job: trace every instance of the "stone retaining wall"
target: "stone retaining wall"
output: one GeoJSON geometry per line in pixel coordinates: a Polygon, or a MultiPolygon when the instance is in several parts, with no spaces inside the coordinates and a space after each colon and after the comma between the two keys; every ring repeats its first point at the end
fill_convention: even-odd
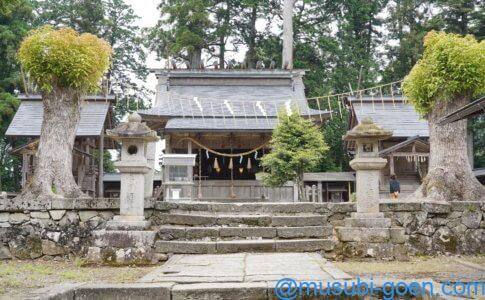
{"type": "MultiPolygon", "coordinates": [[[[10,199],[0,199],[0,260],[12,258],[25,259],[34,259],[42,257],[48,259],[57,256],[72,255],[81,257],[91,244],[92,231],[105,227],[106,222],[119,212],[119,199],[91,199],[53,199],[46,204],[10,199]]],[[[147,217],[151,216],[154,201],[148,201],[146,208],[147,217]]]]}
{"type": "MultiPolygon", "coordinates": [[[[54,199],[47,205],[36,203],[21,203],[8,199],[0,199],[0,259],[8,259],[13,257],[21,259],[52,258],[56,256],[69,255],[79,256],[84,255],[88,247],[92,245],[92,231],[104,228],[107,220],[111,219],[119,210],[119,199],[54,199]]],[[[393,241],[388,241],[388,246],[396,246],[412,255],[433,255],[446,253],[469,254],[485,253],[485,202],[418,203],[410,202],[388,202],[380,204],[380,209],[387,217],[392,219],[392,227],[405,228],[404,244],[394,245],[393,241]]],[[[319,214],[324,215],[332,226],[340,226],[355,208],[350,202],[340,204],[314,204],[319,214]]],[[[152,220],[156,225],[158,216],[164,208],[151,200],[145,204],[147,218],[152,220]]],[[[355,252],[347,251],[346,257],[363,256],[355,252]]],[[[364,249],[369,245],[363,244],[359,248],[364,249]]]]}
{"type": "Polygon", "coordinates": [[[384,212],[385,216],[392,219],[393,226],[404,227],[407,241],[410,248],[411,254],[428,255],[432,255],[448,253],[469,254],[485,253],[485,202],[464,202],[436,203],[417,203],[393,202],[381,203],[380,207],[380,211],[384,212]]]}

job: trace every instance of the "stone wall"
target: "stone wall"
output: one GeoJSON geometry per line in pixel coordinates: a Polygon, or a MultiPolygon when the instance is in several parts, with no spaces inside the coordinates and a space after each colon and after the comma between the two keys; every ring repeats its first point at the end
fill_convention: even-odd
{"type": "MultiPolygon", "coordinates": [[[[44,203],[23,202],[13,199],[0,199],[0,259],[16,258],[21,259],[34,259],[42,257],[46,259],[67,255],[82,256],[92,242],[92,231],[104,228],[107,221],[119,212],[119,199],[91,199],[53,199],[44,203]]],[[[149,218],[153,207],[153,200],[146,204],[146,213],[149,218]]]]}
{"type": "MultiPolygon", "coordinates": [[[[28,202],[22,203],[9,199],[0,199],[0,259],[16,258],[23,259],[32,259],[44,257],[48,259],[63,255],[82,256],[93,243],[92,232],[104,228],[106,222],[119,212],[119,199],[54,199],[44,204],[28,202]]],[[[369,254],[366,250],[377,245],[388,250],[395,258],[405,254],[417,255],[433,255],[450,253],[461,254],[470,254],[485,253],[485,202],[418,203],[414,202],[387,202],[380,204],[380,210],[388,218],[392,219],[392,228],[404,228],[404,236],[375,244],[364,243],[356,244],[342,243],[334,249],[337,256],[348,257],[382,256],[378,252],[369,254]],[[394,255],[397,250],[399,255],[394,255]]],[[[331,204],[331,209],[321,204],[314,204],[320,211],[314,211],[325,217],[330,225],[334,227],[341,226],[355,208],[353,203],[343,203],[341,204],[331,204]]],[[[150,200],[145,203],[145,216],[155,224],[159,223],[159,216],[167,207],[150,200]]],[[[334,234],[333,238],[336,242],[338,237],[334,234]]]]}
{"type": "Polygon", "coordinates": [[[448,253],[469,254],[485,253],[485,202],[464,202],[437,203],[395,202],[380,203],[380,211],[384,212],[385,216],[391,218],[393,226],[404,227],[407,241],[411,254],[428,255],[444,254],[448,253]]]}

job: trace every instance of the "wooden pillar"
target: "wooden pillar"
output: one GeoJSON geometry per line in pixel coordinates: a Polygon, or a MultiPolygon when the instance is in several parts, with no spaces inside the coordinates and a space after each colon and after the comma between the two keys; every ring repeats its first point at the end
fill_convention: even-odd
{"type": "MultiPolygon", "coordinates": [[[[188,166],[187,168],[188,176],[189,180],[193,181],[193,166],[188,166]]],[[[192,142],[190,139],[188,142],[187,152],[188,154],[192,154],[192,142]]],[[[190,199],[192,202],[193,198],[193,186],[190,186],[190,199]]]]}
{"type": "Polygon", "coordinates": [[[98,197],[100,197],[100,198],[104,196],[104,185],[103,181],[104,169],[104,127],[99,138],[99,156],[98,177],[98,197]]]}
{"type": "Polygon", "coordinates": [[[318,197],[318,202],[323,202],[322,197],[323,199],[322,183],[321,181],[318,181],[317,185],[318,189],[317,187],[318,197]]]}
{"type": "MultiPolygon", "coordinates": [[[[170,139],[170,135],[164,135],[165,143],[165,153],[167,154],[171,153],[170,139]]],[[[162,165],[162,172],[163,176],[162,180],[164,181],[168,180],[168,171],[167,167],[162,165]]],[[[169,190],[168,185],[165,189],[164,196],[165,200],[169,200],[170,196],[169,194],[169,190]]]]}
{"type": "Polygon", "coordinates": [[[391,154],[389,158],[390,176],[391,175],[395,175],[394,162],[394,156],[391,154]]]}
{"type": "Polygon", "coordinates": [[[330,201],[329,194],[329,189],[328,182],[325,182],[326,190],[326,201],[328,202],[330,201]]]}
{"type": "Polygon", "coordinates": [[[27,180],[27,176],[29,169],[30,160],[30,156],[28,154],[24,153],[23,155],[22,153],[22,179],[21,184],[22,188],[24,188],[26,184],[27,180]]]}

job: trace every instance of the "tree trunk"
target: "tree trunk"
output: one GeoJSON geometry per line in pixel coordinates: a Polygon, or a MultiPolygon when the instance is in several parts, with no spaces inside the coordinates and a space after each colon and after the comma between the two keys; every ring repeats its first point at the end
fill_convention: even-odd
{"type": "Polygon", "coordinates": [[[254,4],[251,11],[249,28],[248,50],[246,54],[247,69],[248,68],[254,68],[256,64],[256,38],[257,32],[256,28],[257,12],[257,6],[258,5],[254,4]]]}
{"type": "Polygon", "coordinates": [[[202,53],[201,49],[195,49],[189,53],[189,63],[191,68],[194,69],[199,69],[201,66],[201,57],[202,53]]]}
{"type": "Polygon", "coordinates": [[[80,188],[76,183],[72,171],[72,154],[75,138],[76,129],[80,119],[81,96],[80,93],[72,89],[66,89],[55,87],[52,92],[43,94],[43,119],[38,151],[38,163],[36,167],[32,182],[25,188],[20,197],[46,198],[55,196],[72,198],[75,197],[84,196],[80,188]]]}
{"type": "Polygon", "coordinates": [[[439,101],[433,110],[428,116],[429,127],[430,131],[430,154],[429,169],[428,173],[419,189],[410,197],[426,198],[426,200],[439,201],[466,201],[485,200],[485,188],[481,185],[473,174],[471,166],[469,162],[467,151],[467,120],[462,120],[441,126],[437,124],[442,117],[454,111],[460,107],[468,103],[469,98],[462,97],[449,102],[443,101],[439,101]]]}
{"type": "Polygon", "coordinates": [[[283,29],[282,40],[283,38],[282,67],[284,69],[293,69],[293,14],[294,0],[284,0],[283,13],[283,29]]]}

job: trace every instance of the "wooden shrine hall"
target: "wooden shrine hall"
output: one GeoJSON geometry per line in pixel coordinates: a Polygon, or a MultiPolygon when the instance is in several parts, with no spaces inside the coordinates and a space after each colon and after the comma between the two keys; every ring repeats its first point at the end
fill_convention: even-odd
{"type": "MultiPolygon", "coordinates": [[[[389,193],[389,179],[391,175],[396,175],[397,179],[401,182],[401,191],[404,196],[415,191],[419,186],[422,180],[427,173],[429,153],[429,131],[427,121],[421,118],[410,103],[407,102],[403,96],[375,96],[363,95],[358,97],[348,97],[344,100],[344,104],[349,108],[349,115],[348,126],[349,130],[353,128],[359,124],[361,120],[369,117],[377,124],[384,128],[393,132],[393,136],[389,139],[380,142],[379,149],[379,155],[388,161],[387,165],[381,170],[380,183],[380,187],[381,197],[388,197],[389,193]]],[[[345,147],[350,154],[354,153],[354,144],[346,142],[345,147]]]]}
{"type": "Polygon", "coordinates": [[[188,153],[197,155],[194,168],[190,167],[190,177],[194,179],[194,198],[203,199],[220,199],[253,200],[270,199],[274,201],[293,201],[295,196],[292,182],[280,188],[265,188],[258,179],[257,173],[261,171],[259,158],[269,151],[268,145],[273,130],[278,122],[277,114],[296,110],[302,115],[320,124],[329,118],[329,112],[310,108],[305,97],[303,81],[304,70],[246,69],[164,69],[154,71],[158,80],[156,102],[153,108],[138,112],[151,128],[157,130],[165,141],[165,153],[188,153]]]}
{"type": "MultiPolygon", "coordinates": [[[[101,154],[100,159],[95,159],[95,153],[105,149],[111,149],[115,148],[113,142],[105,138],[104,133],[106,129],[112,128],[113,118],[112,106],[115,99],[114,95],[103,96],[91,95],[84,98],[81,109],[81,117],[77,129],[73,153],[73,164],[72,169],[75,180],[85,193],[92,196],[103,196],[103,157],[101,154]]],[[[18,95],[21,102],[19,107],[9,127],[6,132],[6,136],[12,139],[19,139],[25,142],[22,146],[12,150],[11,153],[22,158],[22,188],[31,180],[37,163],[37,159],[36,155],[43,117],[43,110],[42,97],[39,95],[18,95]]]]}

